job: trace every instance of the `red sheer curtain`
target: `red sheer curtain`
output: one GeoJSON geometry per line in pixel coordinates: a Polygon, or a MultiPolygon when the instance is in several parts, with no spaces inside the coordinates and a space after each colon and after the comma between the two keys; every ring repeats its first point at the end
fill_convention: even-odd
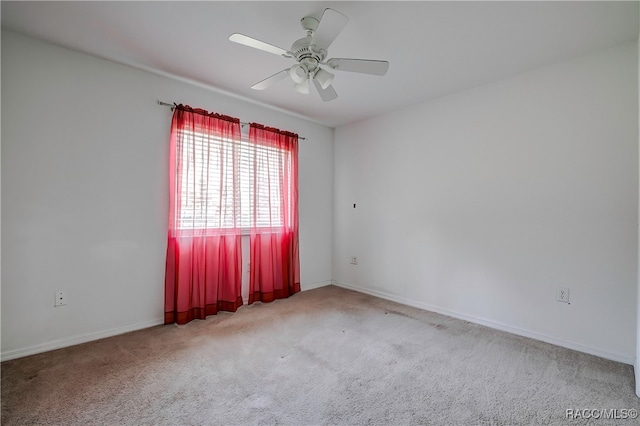
{"type": "Polygon", "coordinates": [[[252,123],[250,127],[249,140],[252,156],[250,163],[253,169],[250,196],[251,220],[250,249],[250,264],[249,303],[256,301],[267,302],[286,297],[300,291],[298,203],[298,135],[252,123]]]}
{"type": "Polygon", "coordinates": [[[165,324],[172,323],[184,324],[194,319],[203,319],[221,310],[234,311],[242,305],[241,290],[241,244],[239,180],[240,148],[237,142],[241,140],[240,120],[180,105],[174,111],[171,128],[170,145],[170,213],[165,281],[165,324]]]}

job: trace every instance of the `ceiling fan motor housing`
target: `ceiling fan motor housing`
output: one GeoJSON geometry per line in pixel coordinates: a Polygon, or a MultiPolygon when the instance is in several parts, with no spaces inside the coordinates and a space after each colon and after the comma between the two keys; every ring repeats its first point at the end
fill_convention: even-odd
{"type": "Polygon", "coordinates": [[[326,52],[324,49],[317,51],[311,48],[312,35],[309,35],[294,42],[291,48],[291,52],[298,62],[306,65],[311,70],[315,69],[323,61],[326,56],[326,52]]]}

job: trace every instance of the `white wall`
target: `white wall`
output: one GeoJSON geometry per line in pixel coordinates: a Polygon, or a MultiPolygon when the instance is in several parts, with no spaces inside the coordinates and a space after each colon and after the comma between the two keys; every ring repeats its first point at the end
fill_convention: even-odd
{"type": "Polygon", "coordinates": [[[339,285],[632,364],[636,353],[638,176],[638,84],[636,43],[620,46],[351,125],[336,128],[334,144],[334,278],[339,285]],[[571,305],[555,301],[556,286],[570,287],[571,305]],[[349,256],[358,256],[359,265],[349,265],[349,256]]]}
{"type": "Polygon", "coordinates": [[[9,32],[2,31],[2,255],[2,359],[8,359],[161,323],[163,318],[163,294],[168,202],[168,135],[172,111],[156,104],[156,100],[180,102],[299,133],[308,139],[300,142],[300,207],[301,287],[305,289],[330,283],[332,270],[331,258],[333,129],[178,81],[53,46],[9,32]],[[58,288],[67,291],[68,306],[54,308],[54,293],[58,288]]]}

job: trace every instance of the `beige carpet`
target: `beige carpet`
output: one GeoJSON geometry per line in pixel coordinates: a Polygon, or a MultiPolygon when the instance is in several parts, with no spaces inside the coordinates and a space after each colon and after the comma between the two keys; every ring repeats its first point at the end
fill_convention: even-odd
{"type": "Polygon", "coordinates": [[[183,326],[161,326],[3,363],[1,389],[2,425],[265,425],[376,424],[392,425],[417,424],[439,425],[636,424],[634,420],[566,420],[566,409],[640,409],[639,399],[634,394],[633,367],[331,286],[297,294],[289,299],[244,307],[234,314],[225,313],[183,326]]]}

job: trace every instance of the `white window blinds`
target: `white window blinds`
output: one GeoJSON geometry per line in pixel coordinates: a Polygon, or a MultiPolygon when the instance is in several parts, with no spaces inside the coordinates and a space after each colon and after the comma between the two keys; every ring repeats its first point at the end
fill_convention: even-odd
{"type": "Polygon", "coordinates": [[[182,174],[178,221],[178,229],[205,229],[238,228],[247,229],[252,227],[254,218],[257,227],[282,227],[284,223],[283,213],[291,210],[285,206],[282,192],[285,187],[284,182],[290,178],[286,173],[291,170],[291,156],[290,152],[276,148],[252,144],[245,140],[233,140],[182,130],[182,136],[185,141],[181,155],[182,165],[182,174]]]}

